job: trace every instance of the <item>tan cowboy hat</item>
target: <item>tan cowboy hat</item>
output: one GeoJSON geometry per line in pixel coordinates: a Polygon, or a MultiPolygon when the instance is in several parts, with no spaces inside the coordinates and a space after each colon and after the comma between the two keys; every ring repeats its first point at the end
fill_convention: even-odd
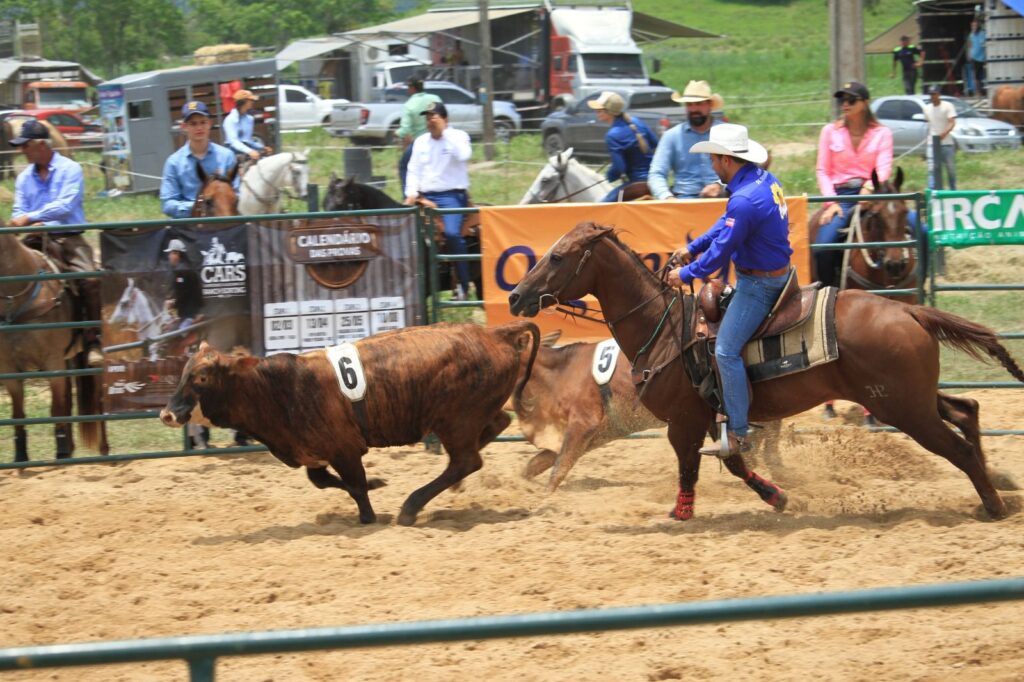
{"type": "Polygon", "coordinates": [[[587,105],[591,108],[597,110],[603,110],[613,116],[617,116],[623,113],[625,106],[625,102],[621,95],[610,91],[603,91],[597,99],[587,101],[587,105]]]}
{"type": "Polygon", "coordinates": [[[710,131],[709,140],[696,143],[690,147],[690,153],[707,153],[732,156],[757,164],[764,163],[768,158],[768,152],[761,144],[749,139],[747,128],[743,125],[724,123],[712,127],[710,131]]]}
{"type": "Polygon", "coordinates": [[[707,101],[712,99],[712,92],[710,86],[707,81],[690,81],[687,85],[682,94],[675,93],[671,96],[672,100],[681,103],[693,103],[707,101]]]}
{"type": "Polygon", "coordinates": [[[259,100],[257,96],[249,90],[241,89],[234,92],[232,96],[235,101],[238,102],[245,100],[255,101],[259,100]]]}

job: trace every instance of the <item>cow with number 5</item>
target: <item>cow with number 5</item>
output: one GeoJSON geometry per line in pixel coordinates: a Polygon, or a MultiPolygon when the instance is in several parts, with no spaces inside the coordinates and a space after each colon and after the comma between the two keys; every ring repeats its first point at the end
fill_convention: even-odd
{"type": "Polygon", "coordinates": [[[265,358],[223,355],[204,342],[185,367],[176,392],[160,415],[166,426],[184,425],[191,420],[241,430],[265,444],[274,456],[292,468],[305,466],[310,480],[317,488],[342,488],[356,501],[362,524],[377,520],[367,495],[370,487],[360,458],[372,447],[407,445],[420,441],[429,432],[435,433],[449,455],[448,467],[434,480],[411,494],[403,504],[397,523],[412,526],[420,510],[433,498],[483,466],[479,451],[504,430],[512,420],[501,408],[510,397],[517,404],[530,375],[539,344],[539,331],[533,323],[517,322],[489,329],[472,324],[440,324],[388,332],[349,344],[298,355],[284,353],[265,358]]]}

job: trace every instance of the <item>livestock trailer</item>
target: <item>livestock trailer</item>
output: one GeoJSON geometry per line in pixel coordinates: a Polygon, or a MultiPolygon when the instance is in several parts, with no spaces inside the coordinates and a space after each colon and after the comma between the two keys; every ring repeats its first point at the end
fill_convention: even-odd
{"type": "Polygon", "coordinates": [[[187,140],[180,127],[182,106],[190,100],[200,100],[207,104],[214,121],[211,140],[222,143],[221,122],[234,106],[232,94],[242,88],[253,91],[259,98],[254,111],[256,122],[254,134],[271,146],[279,148],[279,133],[276,120],[278,92],[275,59],[259,59],[130,74],[110,80],[99,86],[100,111],[104,134],[104,163],[108,191],[128,193],[159,191],[164,161],[187,140]]]}

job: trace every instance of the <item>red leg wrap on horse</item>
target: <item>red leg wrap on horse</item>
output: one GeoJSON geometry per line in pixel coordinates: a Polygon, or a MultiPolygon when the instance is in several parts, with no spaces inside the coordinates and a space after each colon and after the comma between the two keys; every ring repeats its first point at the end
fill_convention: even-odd
{"type": "Polygon", "coordinates": [[[677,497],[677,501],[674,509],[670,512],[669,517],[679,520],[690,520],[694,515],[694,503],[695,493],[688,493],[680,490],[677,497]]]}
{"type": "Polygon", "coordinates": [[[786,506],[788,499],[783,489],[771,482],[763,478],[751,470],[746,477],[745,482],[750,488],[756,492],[763,501],[772,506],[778,511],[782,511],[786,506]]]}

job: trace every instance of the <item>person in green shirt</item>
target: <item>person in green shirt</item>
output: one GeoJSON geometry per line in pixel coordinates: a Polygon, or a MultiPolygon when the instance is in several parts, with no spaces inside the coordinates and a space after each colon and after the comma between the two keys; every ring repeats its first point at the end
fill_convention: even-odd
{"type": "Polygon", "coordinates": [[[413,141],[419,136],[427,132],[425,119],[422,115],[430,103],[442,101],[437,95],[425,93],[422,79],[414,76],[406,81],[410,95],[404,106],[397,137],[401,139],[404,150],[399,161],[399,173],[402,192],[404,197],[409,162],[410,162],[413,141]]]}

